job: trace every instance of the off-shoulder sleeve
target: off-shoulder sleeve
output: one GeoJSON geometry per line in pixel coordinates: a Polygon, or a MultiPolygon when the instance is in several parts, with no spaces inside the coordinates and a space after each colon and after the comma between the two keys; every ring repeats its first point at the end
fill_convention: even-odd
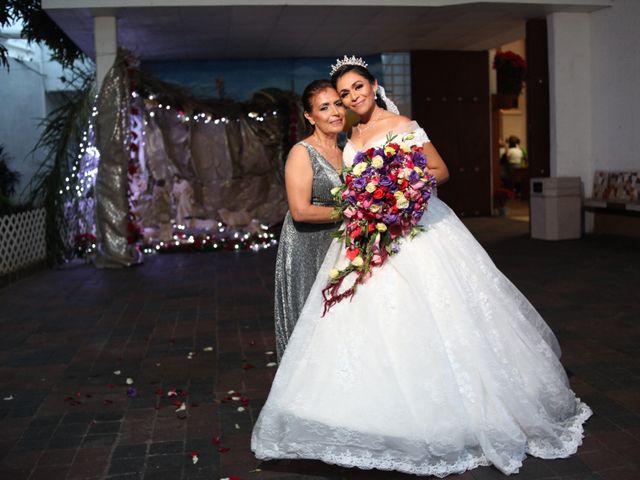
{"type": "Polygon", "coordinates": [[[412,144],[419,145],[430,142],[429,138],[425,131],[420,126],[416,121],[411,121],[398,129],[397,132],[402,135],[412,133],[415,139],[411,140],[412,144]]]}
{"type": "Polygon", "coordinates": [[[424,130],[420,127],[418,127],[414,132],[415,137],[414,140],[416,144],[421,145],[430,142],[430,140],[428,136],[424,130]]]}

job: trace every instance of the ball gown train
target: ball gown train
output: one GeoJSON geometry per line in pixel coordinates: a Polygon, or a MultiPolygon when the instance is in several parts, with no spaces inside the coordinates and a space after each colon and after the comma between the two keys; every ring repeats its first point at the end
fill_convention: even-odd
{"type": "MultiPolygon", "coordinates": [[[[531,304],[499,270],[464,225],[444,202],[433,196],[421,221],[426,230],[414,239],[403,241],[400,253],[390,258],[357,292],[352,300],[337,304],[322,318],[322,290],[328,280],[328,272],[343,256],[342,244],[335,240],[330,247],[283,356],[270,393],[252,433],[252,449],[259,459],[306,458],[349,467],[385,469],[441,477],[490,463],[506,474],[516,473],[527,454],[543,458],[568,457],[582,443],[583,423],[592,412],[571,390],[560,360],[560,349],[555,336],[531,304]]],[[[402,130],[415,132],[414,144],[429,141],[423,130],[413,121],[402,130]]],[[[345,164],[357,153],[349,142],[344,150],[345,164]]]]}

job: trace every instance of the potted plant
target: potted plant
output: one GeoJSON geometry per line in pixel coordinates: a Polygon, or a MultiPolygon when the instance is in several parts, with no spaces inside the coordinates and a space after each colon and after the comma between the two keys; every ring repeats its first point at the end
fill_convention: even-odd
{"type": "Polygon", "coordinates": [[[496,71],[497,75],[497,91],[499,95],[509,96],[507,103],[510,105],[506,108],[513,108],[517,107],[517,97],[520,95],[525,79],[527,64],[523,57],[516,53],[511,51],[504,51],[498,50],[494,58],[493,67],[496,71]]]}
{"type": "Polygon", "coordinates": [[[507,201],[514,198],[514,192],[510,189],[503,187],[498,187],[494,192],[494,206],[497,210],[499,216],[506,216],[506,207],[507,201]]]}

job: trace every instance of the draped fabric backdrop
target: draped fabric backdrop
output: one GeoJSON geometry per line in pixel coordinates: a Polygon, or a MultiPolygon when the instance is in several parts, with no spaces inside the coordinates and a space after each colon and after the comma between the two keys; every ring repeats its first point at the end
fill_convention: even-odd
{"type": "Polygon", "coordinates": [[[187,218],[185,228],[198,232],[214,231],[220,221],[235,231],[255,232],[262,225],[273,225],[282,221],[287,208],[283,181],[284,159],[289,147],[304,133],[304,123],[298,97],[293,93],[275,89],[262,89],[249,102],[196,98],[184,89],[147,77],[131,79],[137,73],[122,53],[105,79],[97,101],[98,114],[95,124],[96,146],[100,153],[95,189],[96,208],[95,217],[98,248],[94,261],[97,267],[120,267],[142,262],[142,254],[131,233],[139,229],[146,243],[171,240],[177,217],[187,218]],[[142,143],[133,130],[131,112],[139,109],[144,125],[142,143]],[[137,155],[131,150],[134,143],[143,147],[137,155]],[[188,198],[179,198],[180,192],[188,198]]]}

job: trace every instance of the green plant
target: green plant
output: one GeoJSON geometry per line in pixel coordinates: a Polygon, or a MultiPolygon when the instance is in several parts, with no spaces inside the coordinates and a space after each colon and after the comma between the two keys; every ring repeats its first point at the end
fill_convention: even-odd
{"type": "MultiPolygon", "coordinates": [[[[51,59],[57,61],[65,67],[71,67],[77,60],[84,59],[84,54],[66,34],[47,14],[42,8],[40,0],[0,0],[0,27],[7,26],[21,19],[23,23],[22,37],[31,41],[45,44],[51,51],[51,59]]],[[[8,54],[7,49],[0,44],[0,65],[9,70],[8,54]]]]}
{"type": "Polygon", "coordinates": [[[0,194],[4,197],[9,197],[15,193],[17,185],[20,179],[20,173],[10,169],[8,165],[10,160],[10,156],[5,150],[5,146],[0,143],[0,194]]]}
{"type": "MultiPolygon", "coordinates": [[[[71,169],[79,153],[83,132],[86,128],[94,96],[94,72],[77,67],[72,67],[66,71],[70,74],[69,82],[78,86],[78,90],[66,94],[63,104],[52,111],[42,122],[43,131],[33,151],[44,151],[44,159],[23,193],[32,205],[38,207],[43,206],[46,210],[46,238],[48,263],[53,264],[60,263],[71,255],[73,247],[68,239],[69,222],[65,210],[65,198],[74,191],[67,193],[65,178],[76,179],[71,169]]],[[[73,181],[70,186],[75,187],[73,181]]]]}

